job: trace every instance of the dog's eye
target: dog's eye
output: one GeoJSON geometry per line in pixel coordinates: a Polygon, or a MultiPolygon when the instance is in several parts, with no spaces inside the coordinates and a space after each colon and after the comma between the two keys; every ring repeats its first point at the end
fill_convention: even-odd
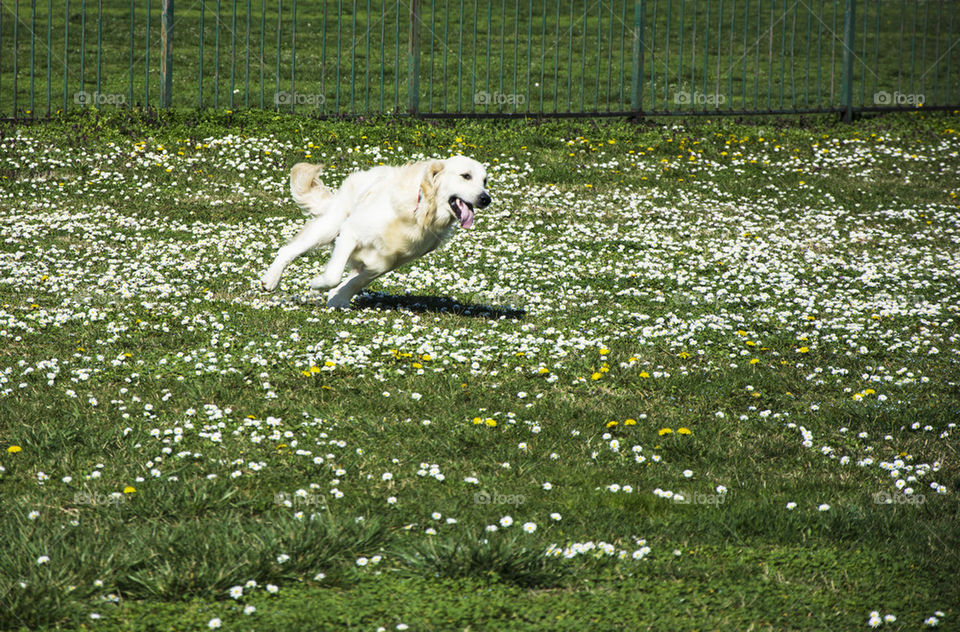
{"type": "Polygon", "coordinates": [[[461,176],[466,180],[471,180],[472,178],[471,174],[469,173],[465,173],[461,176]]]}

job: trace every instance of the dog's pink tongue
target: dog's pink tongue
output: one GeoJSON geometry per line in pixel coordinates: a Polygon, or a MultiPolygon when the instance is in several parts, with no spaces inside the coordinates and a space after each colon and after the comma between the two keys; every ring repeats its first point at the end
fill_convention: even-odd
{"type": "Polygon", "coordinates": [[[474,211],[464,201],[458,198],[456,203],[460,211],[460,223],[463,228],[469,228],[473,225],[474,217],[474,211]]]}

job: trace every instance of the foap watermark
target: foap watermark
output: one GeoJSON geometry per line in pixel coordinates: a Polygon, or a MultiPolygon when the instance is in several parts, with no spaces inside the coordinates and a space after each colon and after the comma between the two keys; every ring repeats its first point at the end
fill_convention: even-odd
{"type": "Polygon", "coordinates": [[[708,94],[700,92],[696,90],[692,92],[683,90],[676,93],[674,99],[675,103],[679,105],[689,105],[718,106],[723,105],[726,101],[726,95],[719,93],[708,94]]]}
{"type": "Polygon", "coordinates": [[[295,91],[291,92],[285,91],[280,91],[275,93],[274,100],[275,105],[282,106],[301,105],[312,106],[316,107],[325,103],[325,99],[324,95],[317,93],[302,93],[295,91]]]}
{"type": "Polygon", "coordinates": [[[519,93],[503,93],[496,91],[492,93],[485,91],[480,91],[474,94],[474,101],[475,105],[522,105],[526,103],[526,95],[519,93]]]}
{"type": "Polygon", "coordinates": [[[908,505],[919,506],[925,504],[925,496],[913,493],[909,494],[898,492],[879,491],[871,495],[875,504],[883,504],[908,505]]]}
{"type": "Polygon", "coordinates": [[[76,505],[99,506],[110,505],[117,506],[124,501],[123,495],[118,492],[107,494],[85,491],[79,491],[74,493],[72,502],[76,505]]]}
{"type": "Polygon", "coordinates": [[[521,494],[508,494],[490,493],[486,491],[474,492],[474,503],[483,505],[494,504],[504,504],[518,506],[525,503],[525,496],[521,494]]]}
{"type": "Polygon", "coordinates": [[[695,492],[691,494],[681,493],[675,493],[672,499],[675,504],[708,505],[719,506],[725,502],[725,494],[715,493],[712,494],[695,492]]]}
{"type": "Polygon", "coordinates": [[[120,106],[126,104],[126,96],[120,93],[105,93],[95,92],[79,91],[74,93],[73,98],[75,103],[79,105],[86,106],[95,105],[93,106],[109,105],[120,106]]]}
{"type": "Polygon", "coordinates": [[[923,105],[925,101],[925,95],[920,93],[905,93],[898,91],[891,92],[885,91],[878,91],[873,95],[874,104],[882,106],[909,106],[918,107],[923,105]]]}

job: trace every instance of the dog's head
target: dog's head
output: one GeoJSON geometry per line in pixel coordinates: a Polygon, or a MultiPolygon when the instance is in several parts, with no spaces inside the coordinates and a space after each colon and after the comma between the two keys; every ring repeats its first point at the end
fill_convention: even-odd
{"type": "Polygon", "coordinates": [[[491,197],[486,189],[487,181],[486,171],[483,165],[467,157],[458,155],[445,160],[432,162],[429,167],[427,178],[430,182],[428,186],[436,202],[438,213],[442,213],[446,210],[458,221],[463,228],[470,228],[474,223],[475,210],[487,207],[491,202],[491,197]]]}

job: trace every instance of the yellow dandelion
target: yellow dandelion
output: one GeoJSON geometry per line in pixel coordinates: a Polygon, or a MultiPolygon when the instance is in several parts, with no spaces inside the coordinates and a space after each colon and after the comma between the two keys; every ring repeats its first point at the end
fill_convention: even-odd
{"type": "Polygon", "coordinates": [[[681,435],[691,435],[692,431],[688,428],[684,427],[680,427],[679,429],[678,427],[677,433],[681,435]]]}
{"type": "Polygon", "coordinates": [[[754,358],[750,360],[750,364],[753,365],[759,363],[759,359],[755,358],[754,358]]]}
{"type": "Polygon", "coordinates": [[[137,490],[132,486],[128,486],[124,487],[123,492],[125,494],[132,494],[136,492],[137,490]]]}
{"type": "Polygon", "coordinates": [[[610,421],[606,423],[606,427],[609,428],[614,427],[618,425],[618,422],[616,421],[610,421]]]}
{"type": "Polygon", "coordinates": [[[624,425],[630,426],[635,425],[636,425],[637,421],[631,418],[632,419],[629,419],[625,420],[624,425]]]}
{"type": "Polygon", "coordinates": [[[539,374],[541,374],[541,375],[549,373],[549,369],[543,367],[539,369],[539,374]]]}
{"type": "Polygon", "coordinates": [[[661,428],[658,432],[658,436],[663,436],[669,434],[670,434],[674,431],[670,428],[661,428]]]}
{"type": "Polygon", "coordinates": [[[798,351],[800,353],[805,353],[809,352],[809,348],[805,346],[798,348],[797,352],[798,351]]]}
{"type": "Polygon", "coordinates": [[[13,454],[18,453],[22,451],[21,447],[17,445],[12,445],[7,448],[7,452],[11,454],[13,454]]]}
{"type": "Polygon", "coordinates": [[[602,376],[602,374],[598,372],[594,372],[591,376],[591,379],[594,380],[599,380],[602,376]]]}
{"type": "Polygon", "coordinates": [[[486,426],[490,427],[494,427],[498,424],[496,420],[492,418],[488,418],[484,422],[486,426]]]}
{"type": "Polygon", "coordinates": [[[609,349],[604,347],[599,350],[599,353],[602,355],[606,355],[610,353],[609,349]]]}
{"type": "Polygon", "coordinates": [[[642,371],[639,373],[639,377],[645,379],[650,377],[649,373],[645,372],[647,371],[642,371]]]}

